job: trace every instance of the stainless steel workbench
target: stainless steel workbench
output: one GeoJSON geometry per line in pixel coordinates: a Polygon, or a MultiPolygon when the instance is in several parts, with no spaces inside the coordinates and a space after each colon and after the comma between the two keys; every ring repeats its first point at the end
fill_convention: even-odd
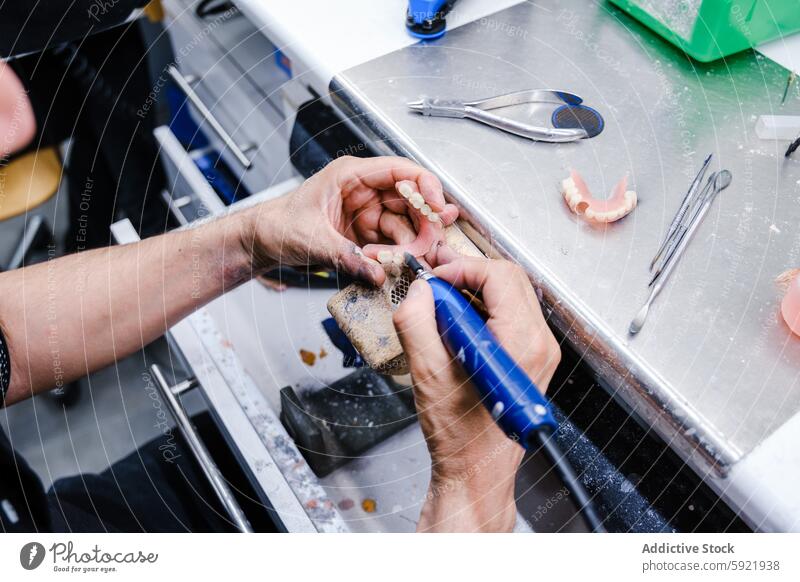
{"type": "MultiPolygon", "coordinates": [[[[543,292],[551,320],[621,399],[741,510],[758,482],[731,479],[732,468],[762,446],[783,425],[799,426],[796,418],[800,405],[800,342],[779,319],[776,275],[800,264],[800,160],[784,159],[785,142],[759,141],[754,131],[757,115],[800,112],[797,99],[779,107],[787,72],[754,52],[700,66],[615,9],[603,3],[546,0],[515,6],[450,32],[440,41],[408,47],[335,75],[330,85],[333,99],[355,127],[385,151],[404,154],[433,169],[471,222],[492,245],[524,265],[543,292]],[[606,127],[601,136],[574,144],[554,145],[530,142],[466,120],[427,118],[409,112],[404,103],[427,96],[475,99],[523,89],[548,87],[576,92],[605,116],[606,127]],[[628,336],[628,325],[647,295],[648,264],[692,177],[711,151],[715,168],[730,168],[735,179],[715,205],[637,337],[628,336]],[[632,215],[607,227],[592,227],[570,214],[557,188],[572,167],[579,170],[596,193],[606,193],[627,171],[641,201],[632,215]]],[[[768,468],[763,481],[800,474],[800,465],[768,468]]],[[[784,503],[796,521],[800,504],[796,495],[784,503]]],[[[547,124],[548,112],[533,108],[516,114],[532,114],[547,124]]],[[[748,519],[757,526],[764,522],[751,503],[748,519]]]]}
{"type": "MultiPolygon", "coordinates": [[[[604,3],[544,0],[519,5],[455,29],[434,44],[410,46],[337,74],[331,83],[332,99],[375,149],[405,154],[432,168],[445,182],[449,195],[486,240],[524,265],[542,290],[551,320],[595,369],[604,383],[649,426],[653,426],[755,529],[800,529],[800,412],[800,343],[777,318],[778,289],[771,283],[777,274],[800,263],[800,241],[794,229],[800,217],[800,163],[781,158],[783,143],[757,141],[753,131],[756,114],[799,111],[797,100],[778,108],[787,73],[769,60],[747,54],[709,66],[696,66],[655,36],[604,3]],[[606,116],[606,132],[591,140],[569,145],[534,144],[467,121],[422,118],[408,112],[404,102],[427,95],[479,98],[524,88],[548,86],[575,91],[606,116]],[[647,265],[693,174],[711,150],[719,164],[734,171],[734,184],[724,192],[638,338],[627,337],[627,326],[646,295],[647,265]],[[630,217],[606,228],[592,228],[569,214],[556,187],[571,167],[581,171],[595,191],[605,193],[627,171],[640,196],[640,206],[630,217]]],[[[298,348],[333,351],[319,324],[328,293],[292,290],[280,295],[253,282],[221,298],[170,331],[229,441],[285,529],[292,531],[413,531],[428,478],[429,460],[418,426],[410,427],[322,481],[313,476],[277,419],[280,387],[314,388],[346,375],[337,358],[328,357],[310,369],[298,359],[298,348]],[[364,513],[358,501],[369,498],[379,502],[376,513],[364,513]]],[[[274,4],[255,0],[236,0],[251,22],[239,16],[202,22],[192,14],[196,0],[169,0],[169,26],[183,75],[198,78],[193,87],[237,143],[255,145],[245,182],[256,194],[239,206],[280,194],[297,180],[285,159],[292,112],[325,75],[306,73],[306,69],[334,70],[298,35],[282,43],[279,20],[269,20],[274,4]],[[273,42],[293,59],[294,78],[288,82],[275,73],[273,42]]],[[[168,128],[156,131],[171,179],[170,208],[183,225],[196,205],[204,216],[227,210],[168,128]]],[[[520,477],[538,485],[519,505],[534,508],[557,487],[535,463],[527,463],[520,477]]],[[[235,169],[237,162],[213,135],[211,141],[235,169]]],[[[546,111],[532,111],[545,123],[546,111]]]]}

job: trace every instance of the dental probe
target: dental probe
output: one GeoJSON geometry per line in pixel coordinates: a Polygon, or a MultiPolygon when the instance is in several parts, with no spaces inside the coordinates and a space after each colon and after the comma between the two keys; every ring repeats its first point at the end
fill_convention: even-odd
{"type": "Polygon", "coordinates": [[[700,202],[700,206],[692,216],[690,223],[677,234],[676,245],[669,255],[661,270],[655,276],[651,282],[652,286],[649,296],[629,326],[629,335],[636,335],[643,327],[647,318],[651,305],[667,281],[674,268],[682,256],[688,244],[719,193],[730,185],[732,178],[731,172],[727,170],[722,170],[714,176],[713,187],[700,202]]]}
{"type": "Polygon", "coordinates": [[[700,170],[690,185],[690,187],[683,199],[678,211],[674,217],[661,244],[656,254],[651,261],[650,268],[652,270],[669,246],[672,241],[675,234],[683,220],[689,208],[694,201],[710,163],[713,153],[707,156],[700,170]]]}
{"type": "Polygon", "coordinates": [[[405,253],[405,262],[417,278],[427,281],[433,292],[437,328],[444,344],[451,356],[458,360],[494,420],[509,438],[517,442],[527,449],[536,449],[541,446],[574,499],[576,505],[593,532],[606,532],[595,509],[590,497],[552,436],[559,425],[547,406],[547,402],[535,384],[503,348],[488,328],[486,323],[460,292],[448,283],[429,272],[409,253],[405,253]]]}

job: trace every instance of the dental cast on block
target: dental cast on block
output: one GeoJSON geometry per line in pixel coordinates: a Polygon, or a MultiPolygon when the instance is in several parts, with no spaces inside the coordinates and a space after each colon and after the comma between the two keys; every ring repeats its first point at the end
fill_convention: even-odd
{"type": "Polygon", "coordinates": [[[402,197],[409,201],[412,207],[420,211],[420,213],[432,223],[436,223],[440,221],[438,213],[434,212],[432,208],[425,202],[424,198],[420,193],[415,191],[408,183],[403,183],[398,186],[398,191],[402,197]]]}
{"type": "Polygon", "coordinates": [[[596,223],[609,223],[619,220],[631,212],[637,206],[637,196],[635,191],[627,189],[627,175],[623,177],[616,185],[609,199],[603,200],[594,198],[583,179],[577,171],[572,170],[569,177],[561,181],[562,193],[569,208],[575,213],[582,216],[588,221],[596,223]]]}
{"type": "Polygon", "coordinates": [[[385,271],[395,277],[401,276],[404,263],[404,259],[402,254],[386,250],[383,250],[378,252],[377,260],[381,264],[385,271]]]}

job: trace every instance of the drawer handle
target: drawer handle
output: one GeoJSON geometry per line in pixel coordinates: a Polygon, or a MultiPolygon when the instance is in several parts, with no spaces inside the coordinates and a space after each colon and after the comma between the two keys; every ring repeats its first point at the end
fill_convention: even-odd
{"type": "Polygon", "coordinates": [[[253,164],[220,123],[202,101],[192,87],[188,79],[182,75],[175,66],[169,66],[168,71],[169,75],[175,82],[178,87],[186,97],[194,106],[198,110],[204,121],[208,123],[219,138],[224,142],[225,146],[229,149],[240,164],[246,169],[250,169],[253,164]]]}
{"type": "Polygon", "coordinates": [[[253,532],[252,528],[241,508],[193,426],[190,419],[177,398],[183,393],[196,387],[198,382],[193,378],[184,381],[172,386],[167,382],[158,364],[152,364],[150,369],[153,379],[177,424],[197,461],[226,511],[238,530],[246,533],[253,532]]]}

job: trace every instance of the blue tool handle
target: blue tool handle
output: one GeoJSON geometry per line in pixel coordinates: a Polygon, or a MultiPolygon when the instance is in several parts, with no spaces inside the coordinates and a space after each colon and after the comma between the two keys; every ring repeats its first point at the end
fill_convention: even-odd
{"type": "Polygon", "coordinates": [[[540,443],[533,436],[542,429],[555,430],[558,425],[548,408],[546,401],[534,383],[503,348],[488,328],[486,323],[460,292],[443,280],[432,276],[427,279],[433,291],[437,327],[443,342],[451,355],[460,363],[479,393],[482,400],[496,422],[509,438],[516,440],[525,448],[538,447],[540,443]]]}

